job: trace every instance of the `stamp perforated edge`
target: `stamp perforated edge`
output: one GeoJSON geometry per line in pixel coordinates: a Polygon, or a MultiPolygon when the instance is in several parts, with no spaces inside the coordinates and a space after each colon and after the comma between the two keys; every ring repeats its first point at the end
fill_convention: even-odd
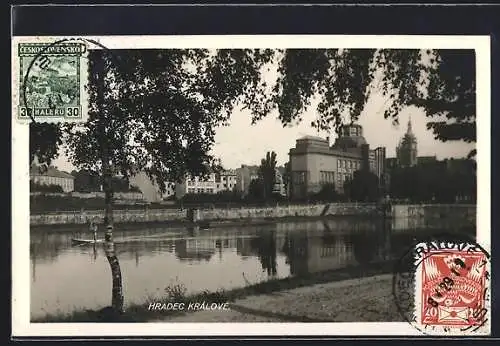
{"type": "MultiPolygon", "coordinates": [[[[422,287],[422,278],[423,274],[422,269],[423,258],[416,252],[414,257],[416,267],[414,273],[415,290],[414,293],[414,309],[413,313],[415,317],[415,324],[422,332],[428,335],[443,336],[443,335],[454,336],[485,336],[491,334],[491,299],[485,298],[483,300],[484,307],[486,310],[485,323],[478,328],[464,328],[463,326],[457,327],[446,325],[424,325],[421,323],[422,319],[422,287]]],[[[454,252],[466,255],[468,251],[467,244],[463,243],[460,244],[465,250],[453,250],[454,252]]],[[[491,280],[485,280],[484,283],[488,293],[487,296],[490,297],[491,284],[491,280]]],[[[423,257],[427,257],[433,253],[442,253],[447,251],[445,249],[435,250],[430,249],[428,254],[423,257]]],[[[428,243],[423,242],[416,244],[415,248],[428,248],[428,243]]],[[[491,274],[491,264],[488,258],[484,269],[491,274]]],[[[485,254],[481,250],[477,250],[479,252],[485,254]]]]}
{"type": "Polygon", "coordinates": [[[34,37],[13,37],[11,41],[12,45],[11,49],[12,65],[12,116],[17,123],[24,124],[29,124],[33,120],[29,117],[20,117],[19,111],[22,104],[21,98],[24,86],[23,84],[27,71],[21,71],[21,59],[18,53],[20,44],[37,44],[50,46],[51,45],[74,43],[82,44],[86,46],[84,53],[79,56],[79,72],[80,76],[79,95],[80,108],[81,116],[72,119],[67,117],[35,117],[35,121],[41,123],[79,123],[86,122],[88,118],[89,105],[88,96],[88,92],[86,88],[88,82],[89,68],[89,61],[88,56],[89,48],[94,49],[101,49],[97,46],[91,45],[87,40],[76,37],[61,37],[38,36],[34,37]]]}

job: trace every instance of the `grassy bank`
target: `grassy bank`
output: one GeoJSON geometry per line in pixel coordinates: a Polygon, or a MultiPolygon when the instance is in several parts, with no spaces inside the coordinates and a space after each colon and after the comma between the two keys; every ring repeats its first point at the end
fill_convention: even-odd
{"type": "MultiPolygon", "coordinates": [[[[327,283],[349,279],[392,273],[394,266],[394,260],[362,266],[356,266],[310,274],[306,276],[274,279],[240,288],[211,292],[207,291],[190,295],[186,294],[186,288],[182,285],[169,286],[165,290],[165,294],[161,302],[166,303],[170,302],[185,303],[196,302],[217,303],[234,302],[235,300],[255,295],[260,295],[323,283],[327,283]]],[[[148,305],[153,302],[159,302],[159,300],[151,298],[142,304],[133,304],[126,306],[124,314],[116,314],[109,308],[97,310],[81,310],[66,314],[50,314],[41,318],[33,319],[31,322],[146,322],[181,314],[186,314],[191,312],[167,311],[152,311],[148,309],[148,305]]]]}

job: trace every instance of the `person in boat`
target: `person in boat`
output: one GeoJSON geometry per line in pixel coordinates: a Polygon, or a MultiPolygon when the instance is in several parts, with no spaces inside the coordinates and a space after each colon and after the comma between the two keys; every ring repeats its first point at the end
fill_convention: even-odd
{"type": "Polygon", "coordinates": [[[98,228],[97,224],[92,221],[91,220],[89,227],[91,232],[93,232],[93,239],[95,243],[97,240],[97,234],[98,228]]]}

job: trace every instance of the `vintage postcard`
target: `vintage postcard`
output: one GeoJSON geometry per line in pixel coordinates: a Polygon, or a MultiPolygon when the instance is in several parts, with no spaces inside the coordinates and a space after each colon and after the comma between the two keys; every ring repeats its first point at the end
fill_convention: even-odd
{"type": "Polygon", "coordinates": [[[394,335],[474,336],[491,334],[490,237],[490,38],[486,36],[373,36],[286,35],[280,36],[154,36],[12,37],[12,209],[13,291],[12,327],[14,336],[157,336],[288,335],[357,336],[394,335]]]}

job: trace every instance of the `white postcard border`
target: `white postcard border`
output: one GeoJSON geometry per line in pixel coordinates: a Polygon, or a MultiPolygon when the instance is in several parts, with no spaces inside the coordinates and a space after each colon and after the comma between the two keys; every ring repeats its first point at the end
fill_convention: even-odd
{"type": "MultiPolygon", "coordinates": [[[[135,323],[131,324],[75,323],[30,323],[29,228],[29,161],[28,156],[29,134],[27,125],[18,123],[13,117],[12,122],[12,322],[12,336],[173,336],[231,336],[246,335],[250,336],[277,335],[287,336],[300,335],[373,335],[420,335],[418,331],[407,323],[230,323],[230,329],[227,323],[135,323]]],[[[336,48],[400,48],[443,49],[447,48],[476,49],[477,138],[478,185],[477,204],[477,242],[489,252],[491,247],[490,212],[490,99],[490,36],[372,36],[322,35],[275,35],[215,36],[84,36],[83,39],[93,39],[109,49],[120,48],[336,48]]],[[[12,42],[13,49],[19,42],[31,41],[34,37],[13,37],[12,42]]],[[[56,40],[70,37],[44,37],[44,39],[56,40]]],[[[13,112],[16,107],[13,94],[13,112]]],[[[19,88],[12,84],[13,92],[19,88]]]]}

